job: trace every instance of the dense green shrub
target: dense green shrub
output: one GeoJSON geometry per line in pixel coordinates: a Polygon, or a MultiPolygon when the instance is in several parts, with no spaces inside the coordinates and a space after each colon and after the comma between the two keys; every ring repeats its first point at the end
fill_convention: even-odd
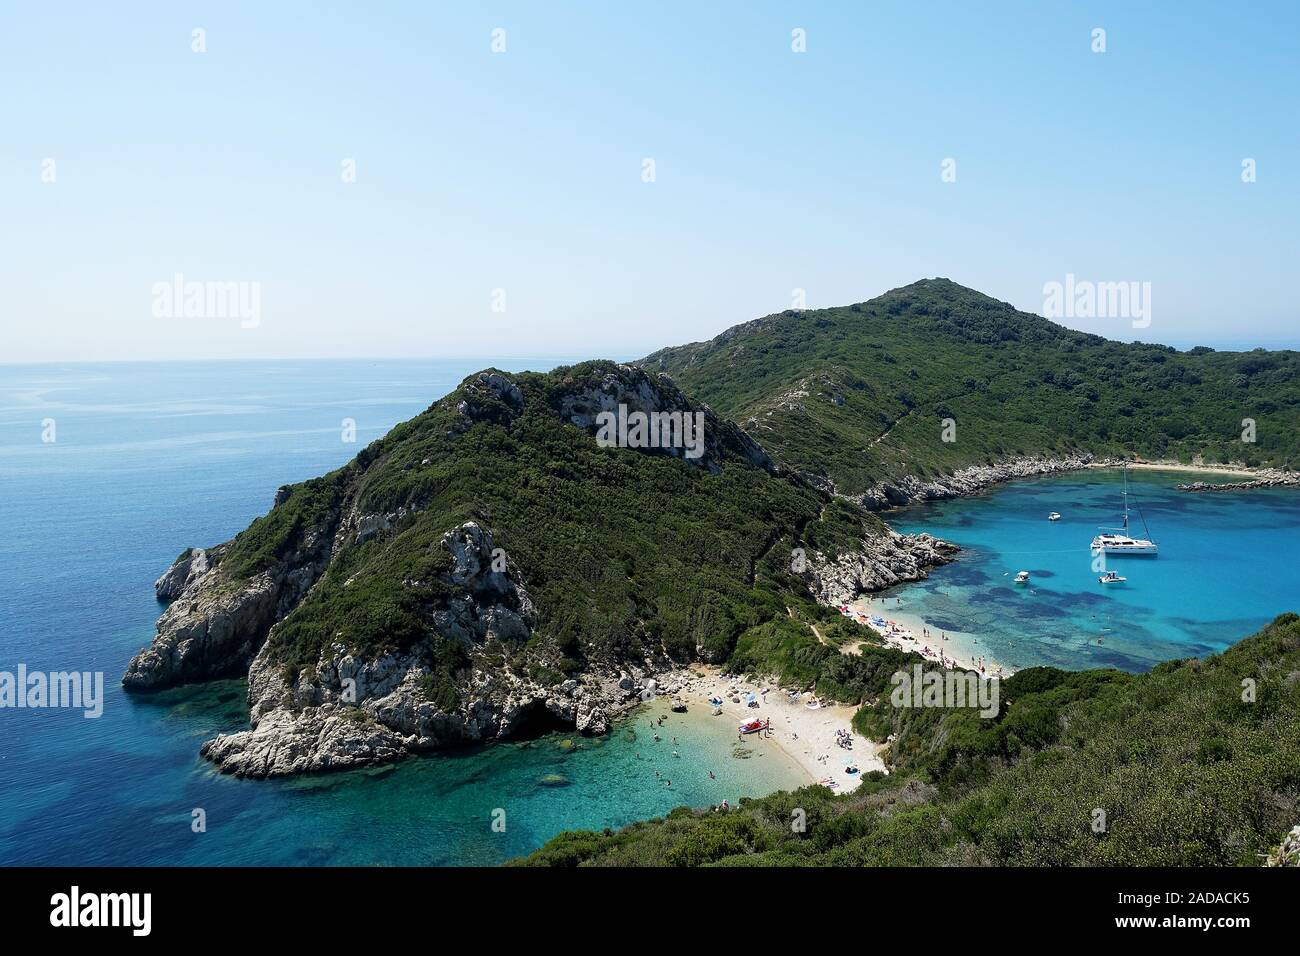
{"type": "Polygon", "coordinates": [[[844,493],[858,492],[884,479],[949,472],[965,465],[1016,455],[1061,454],[1074,450],[1188,460],[1200,454],[1209,462],[1236,461],[1293,468],[1300,465],[1300,354],[1294,351],[1235,353],[1198,348],[1183,353],[1160,345],[1115,342],[1069,329],[941,278],[915,283],[856,306],[788,313],[754,321],[709,342],[665,349],[644,360],[649,367],[665,369],[687,390],[738,421],[761,420],[766,449],[794,469],[829,476],[844,493]],[[1242,418],[1257,420],[1257,443],[1241,443],[1242,418]],[[957,442],[941,441],[941,420],[950,417],[958,423],[957,442]],[[833,389],[810,387],[815,382],[841,386],[842,406],[827,399],[833,389]],[[810,394],[796,403],[788,397],[798,389],[810,394]]]}

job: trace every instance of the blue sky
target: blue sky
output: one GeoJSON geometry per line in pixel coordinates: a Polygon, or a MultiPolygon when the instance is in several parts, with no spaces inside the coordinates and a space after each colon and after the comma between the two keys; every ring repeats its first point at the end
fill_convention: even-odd
{"type": "Polygon", "coordinates": [[[633,357],[664,345],[707,338],[735,323],[789,307],[798,288],[811,308],[864,300],[919,278],[942,275],[1038,313],[1047,281],[1150,281],[1152,325],[1136,332],[1126,318],[1070,320],[1067,324],[1126,340],[1139,337],[1176,344],[1300,345],[1300,319],[1291,286],[1298,256],[1300,7],[1292,3],[576,3],[188,4],[178,3],[0,5],[0,245],[5,300],[1,361],[167,358],[575,355],[633,357]],[[230,317],[157,317],[152,288],[180,273],[188,281],[257,283],[261,306],[255,328],[230,317]],[[807,53],[791,52],[792,29],[806,30],[807,53]],[[1257,182],[1241,182],[1242,159],[1257,161],[1257,182]],[[205,29],[207,53],[192,52],[192,29],[205,29]],[[1106,53],[1091,51],[1095,27],[1106,29],[1106,53]],[[342,162],[356,160],[356,183],[342,182],[342,162]],[[956,182],[941,181],[944,159],[956,160],[956,182]],[[495,28],[505,29],[505,53],[490,49],[495,28]],[[643,182],[643,159],[655,160],[655,182],[643,182]],[[505,312],[493,311],[493,289],[505,290],[505,312]],[[41,181],[51,158],[56,181],[41,181]]]}

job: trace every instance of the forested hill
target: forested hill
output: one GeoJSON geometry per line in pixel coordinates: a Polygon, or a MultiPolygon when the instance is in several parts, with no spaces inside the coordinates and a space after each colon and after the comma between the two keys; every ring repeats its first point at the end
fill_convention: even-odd
{"type": "MultiPolygon", "coordinates": [[[[226,772],[262,777],[353,767],[447,746],[518,736],[555,724],[601,734],[614,714],[638,699],[638,680],[696,658],[720,663],[772,633],[820,621],[831,640],[840,615],[817,600],[831,588],[879,586],[917,578],[950,553],[929,538],[895,536],[878,518],[779,469],[736,425],[709,412],[662,377],[612,362],[590,362],[541,373],[481,372],[326,476],[279,489],[272,510],[225,544],[184,550],[156,586],[159,598],[170,602],[152,643],[133,658],[122,680],[128,689],[142,692],[227,676],[249,675],[250,729],[209,740],[202,752],[226,772]],[[696,420],[697,445],[601,440],[603,415],[631,414],[696,420]]],[[[868,676],[854,661],[827,671],[826,693],[857,701],[868,676]]],[[[833,648],[818,647],[815,658],[846,658],[833,648]]]]}
{"type": "Polygon", "coordinates": [[[855,494],[879,482],[908,476],[933,477],[961,467],[1024,455],[1063,455],[1072,451],[1228,462],[1296,468],[1300,463],[1300,353],[1292,351],[1217,352],[1203,347],[1184,352],[1163,345],[1117,342],[1066,328],[944,279],[930,279],[894,290],[869,301],[839,308],[783,312],[734,327],[709,341],[659,350],[638,363],[669,374],[687,392],[743,425],[776,459],[798,470],[831,478],[842,493],[855,494]],[[1242,442],[1243,418],[1256,422],[1255,443],[1242,442]],[[955,441],[943,441],[944,418],[955,421],[955,441]]]}

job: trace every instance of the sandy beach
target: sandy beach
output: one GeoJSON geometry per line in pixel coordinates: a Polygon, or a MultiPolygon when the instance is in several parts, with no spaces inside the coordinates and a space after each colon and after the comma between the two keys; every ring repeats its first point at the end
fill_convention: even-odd
{"type": "Polygon", "coordinates": [[[913,653],[945,666],[981,672],[988,676],[1010,676],[1014,671],[988,656],[979,643],[978,635],[950,630],[935,630],[921,616],[907,611],[899,599],[892,597],[879,597],[872,600],[862,597],[848,605],[851,610],[868,618],[878,616],[893,622],[914,635],[911,641],[897,634],[877,632],[883,641],[890,646],[913,653]],[[928,627],[929,635],[924,634],[928,627]]]}
{"type": "MultiPolygon", "coordinates": [[[[889,772],[880,755],[885,746],[854,733],[851,722],[857,706],[831,703],[810,709],[814,694],[793,696],[773,682],[723,676],[719,666],[693,665],[676,694],[694,711],[712,714],[711,698],[722,698],[721,715],[709,719],[724,722],[728,733],[733,733],[741,722],[755,718],[770,720],[770,733],[745,735],[744,742],[758,750],[771,746],[798,765],[810,783],[835,782],[835,792],[850,792],[858,788],[862,774],[875,770],[889,772]],[[836,732],[847,735],[852,749],[839,746],[836,732]],[[750,693],[757,695],[758,707],[749,707],[745,702],[750,693]],[[845,773],[848,766],[858,767],[858,774],[845,773]]],[[[913,641],[896,634],[880,635],[886,644],[915,653],[944,666],[980,671],[988,675],[1009,676],[1012,671],[984,655],[976,635],[949,631],[943,641],[932,629],[929,638],[922,635],[928,626],[920,616],[907,612],[897,598],[862,598],[848,606],[857,613],[883,617],[914,633],[913,641]]],[[[857,653],[856,647],[844,647],[843,653],[857,653]]]]}
{"type": "Polygon", "coordinates": [[[878,754],[883,746],[856,734],[850,725],[856,706],[839,704],[810,709],[806,706],[812,694],[792,698],[774,683],[722,678],[720,667],[692,666],[687,682],[678,695],[692,708],[711,714],[710,697],[722,697],[722,715],[710,719],[725,723],[733,734],[742,721],[756,717],[770,722],[770,733],[745,735],[745,743],[756,748],[775,747],[797,763],[807,775],[809,783],[835,781],[834,792],[850,792],[858,787],[862,774],[873,770],[888,771],[878,754]],[[853,749],[843,748],[836,743],[836,730],[849,734],[853,749]],[[751,691],[757,696],[759,707],[749,707],[743,702],[751,691]],[[851,774],[844,772],[849,765],[857,767],[861,773],[851,774]],[[731,697],[739,697],[740,703],[732,702],[731,697]]]}

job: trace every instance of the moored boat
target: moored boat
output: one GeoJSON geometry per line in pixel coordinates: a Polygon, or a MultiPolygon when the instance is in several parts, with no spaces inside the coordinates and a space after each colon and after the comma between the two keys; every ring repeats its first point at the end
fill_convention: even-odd
{"type": "Polygon", "coordinates": [[[1100,529],[1104,532],[1094,537],[1091,547],[1094,554],[1128,555],[1148,555],[1153,556],[1158,554],[1158,545],[1150,538],[1143,519],[1144,530],[1149,537],[1138,539],[1129,535],[1129,513],[1127,483],[1127,466],[1124,470],[1124,512],[1122,529],[1100,529]]]}

